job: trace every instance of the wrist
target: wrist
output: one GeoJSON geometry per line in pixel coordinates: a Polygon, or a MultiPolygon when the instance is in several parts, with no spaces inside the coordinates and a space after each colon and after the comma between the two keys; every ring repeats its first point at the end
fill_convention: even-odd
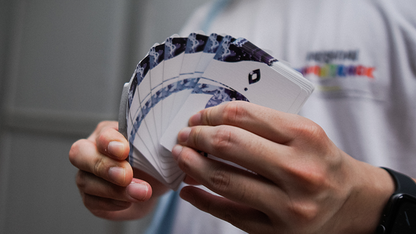
{"type": "Polygon", "coordinates": [[[354,174],[353,179],[356,183],[352,188],[349,198],[345,205],[349,216],[344,217],[344,221],[351,221],[349,222],[345,222],[346,225],[343,233],[356,233],[371,234],[375,233],[385,206],[389,200],[395,189],[395,185],[394,181],[388,172],[383,169],[369,165],[363,162],[356,161],[357,164],[355,168],[357,173],[354,174]]]}

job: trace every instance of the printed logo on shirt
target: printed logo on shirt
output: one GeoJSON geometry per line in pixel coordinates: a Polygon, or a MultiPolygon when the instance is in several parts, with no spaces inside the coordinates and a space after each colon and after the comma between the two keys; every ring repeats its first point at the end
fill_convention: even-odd
{"type": "Polygon", "coordinates": [[[306,57],[306,61],[309,62],[313,61],[321,64],[305,66],[297,70],[305,76],[314,75],[322,79],[334,78],[361,77],[374,79],[374,73],[375,67],[358,64],[352,64],[348,65],[341,63],[348,61],[358,61],[359,50],[353,50],[349,51],[333,51],[313,52],[309,52],[306,57]]]}
{"type": "Polygon", "coordinates": [[[374,91],[373,86],[377,86],[377,78],[376,67],[372,64],[367,64],[360,61],[360,50],[328,50],[326,51],[312,51],[307,53],[305,59],[306,61],[306,65],[296,69],[316,85],[316,91],[328,97],[342,97],[353,96],[366,97],[374,99],[379,99],[381,95],[374,95],[374,91]]]}

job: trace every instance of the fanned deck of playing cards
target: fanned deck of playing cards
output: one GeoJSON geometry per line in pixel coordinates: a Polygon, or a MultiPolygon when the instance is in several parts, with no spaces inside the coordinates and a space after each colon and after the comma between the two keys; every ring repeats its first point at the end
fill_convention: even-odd
{"type": "Polygon", "coordinates": [[[178,188],[185,175],[178,167],[170,152],[176,142],[178,132],[187,125],[188,119],[199,110],[226,102],[236,100],[247,101],[288,113],[297,113],[307,99],[313,91],[313,85],[298,72],[284,64],[243,38],[236,39],[229,35],[223,36],[214,33],[208,36],[201,33],[191,33],[188,37],[170,36],[163,44],[155,44],[144,58],[139,62],[129,83],[125,84],[121,98],[119,120],[119,131],[123,133],[130,143],[130,150],[129,161],[131,165],[147,173],[174,190],[178,188]]]}

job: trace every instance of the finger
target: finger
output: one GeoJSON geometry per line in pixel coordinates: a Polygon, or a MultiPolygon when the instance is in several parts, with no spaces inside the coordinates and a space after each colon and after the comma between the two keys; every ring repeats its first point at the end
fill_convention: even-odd
{"type": "MultiPolygon", "coordinates": [[[[141,218],[145,214],[151,211],[140,203],[126,203],[104,198],[97,197],[86,195],[82,195],[85,206],[91,211],[91,213],[98,217],[111,220],[118,221],[135,220],[141,218]]],[[[157,199],[153,199],[147,202],[156,203],[157,199]]],[[[151,205],[147,207],[154,207],[151,205]]]]}
{"type": "Polygon", "coordinates": [[[128,202],[111,199],[100,197],[95,196],[87,194],[83,194],[83,200],[84,204],[87,208],[88,209],[92,211],[95,211],[96,215],[102,217],[104,213],[112,211],[115,211],[124,210],[130,207],[132,203],[128,202]]]}
{"type": "Polygon", "coordinates": [[[127,186],[131,181],[133,177],[133,173],[132,169],[130,165],[127,161],[123,160],[121,161],[110,158],[104,155],[97,151],[96,145],[92,142],[88,140],[79,140],[73,144],[70,150],[69,154],[69,158],[72,164],[79,169],[93,174],[99,177],[116,184],[120,186],[127,186]]]}
{"type": "Polygon", "coordinates": [[[210,126],[198,126],[182,129],[178,135],[178,140],[179,144],[187,146],[191,148],[197,149],[225,160],[233,162],[243,167],[260,174],[268,178],[279,178],[280,168],[282,168],[283,164],[294,160],[291,156],[292,149],[285,145],[280,145],[240,128],[226,125],[212,127],[210,126]]]}
{"type": "Polygon", "coordinates": [[[216,217],[226,221],[239,228],[249,233],[270,233],[271,220],[265,214],[255,209],[231,201],[225,198],[213,195],[195,187],[188,186],[183,188],[180,193],[180,196],[185,200],[189,202],[197,208],[203,211],[211,214],[216,217]]]}
{"type": "Polygon", "coordinates": [[[213,126],[222,125],[229,125],[239,127],[278,143],[285,143],[295,138],[298,134],[297,130],[301,124],[305,119],[298,115],[285,113],[248,102],[238,101],[233,101],[225,104],[205,109],[192,116],[189,120],[189,126],[204,125],[209,125],[213,126]]]}
{"type": "Polygon", "coordinates": [[[149,185],[150,183],[152,191],[151,192],[152,196],[157,197],[161,196],[162,195],[170,189],[165,185],[150,175],[136,168],[133,168],[134,178],[139,178],[143,181],[146,181],[149,185]]]}
{"type": "Polygon", "coordinates": [[[129,153],[129,146],[128,142],[122,134],[118,132],[118,127],[116,122],[101,122],[97,128],[97,133],[90,136],[89,138],[92,142],[96,142],[96,145],[99,152],[112,158],[119,160],[124,160],[128,157],[129,153]]]}
{"type": "Polygon", "coordinates": [[[144,181],[137,179],[133,179],[131,183],[126,187],[121,187],[106,181],[91,174],[83,171],[79,171],[76,178],[76,183],[80,191],[84,193],[92,196],[106,198],[126,202],[139,202],[149,200],[152,194],[152,189],[148,183],[144,181]]]}
{"type": "Polygon", "coordinates": [[[188,175],[186,175],[183,181],[185,183],[191,185],[199,185],[201,184],[194,179],[188,175]]]}
{"type": "Polygon", "coordinates": [[[174,150],[178,150],[178,147],[183,147],[181,148],[177,158],[179,167],[189,176],[201,184],[213,191],[236,202],[241,203],[268,213],[272,207],[266,201],[273,199],[277,196],[283,196],[282,191],[277,188],[272,182],[260,176],[244,170],[202,156],[194,150],[188,147],[184,147],[177,145],[174,150]]]}

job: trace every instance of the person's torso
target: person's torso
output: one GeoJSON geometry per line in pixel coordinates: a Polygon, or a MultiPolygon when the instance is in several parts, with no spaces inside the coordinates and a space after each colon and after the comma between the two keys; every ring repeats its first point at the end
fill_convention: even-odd
{"type": "MultiPolygon", "coordinates": [[[[387,166],[416,177],[416,106],[413,102],[416,98],[416,16],[411,14],[411,1],[394,1],[362,1],[358,0],[344,1],[323,0],[319,1],[285,0],[234,0],[214,14],[207,8],[199,11],[200,15],[195,16],[184,30],[185,33],[201,29],[201,25],[209,26],[205,33],[213,32],[229,34],[235,37],[244,37],[273,55],[290,63],[292,67],[303,73],[315,86],[315,91],[301,110],[300,114],[318,123],[327,133],[337,146],[353,157],[377,166],[387,166]]],[[[200,212],[184,201],[179,201],[178,213],[172,233],[221,233],[238,233],[242,231],[207,214],[200,212]]]]}

